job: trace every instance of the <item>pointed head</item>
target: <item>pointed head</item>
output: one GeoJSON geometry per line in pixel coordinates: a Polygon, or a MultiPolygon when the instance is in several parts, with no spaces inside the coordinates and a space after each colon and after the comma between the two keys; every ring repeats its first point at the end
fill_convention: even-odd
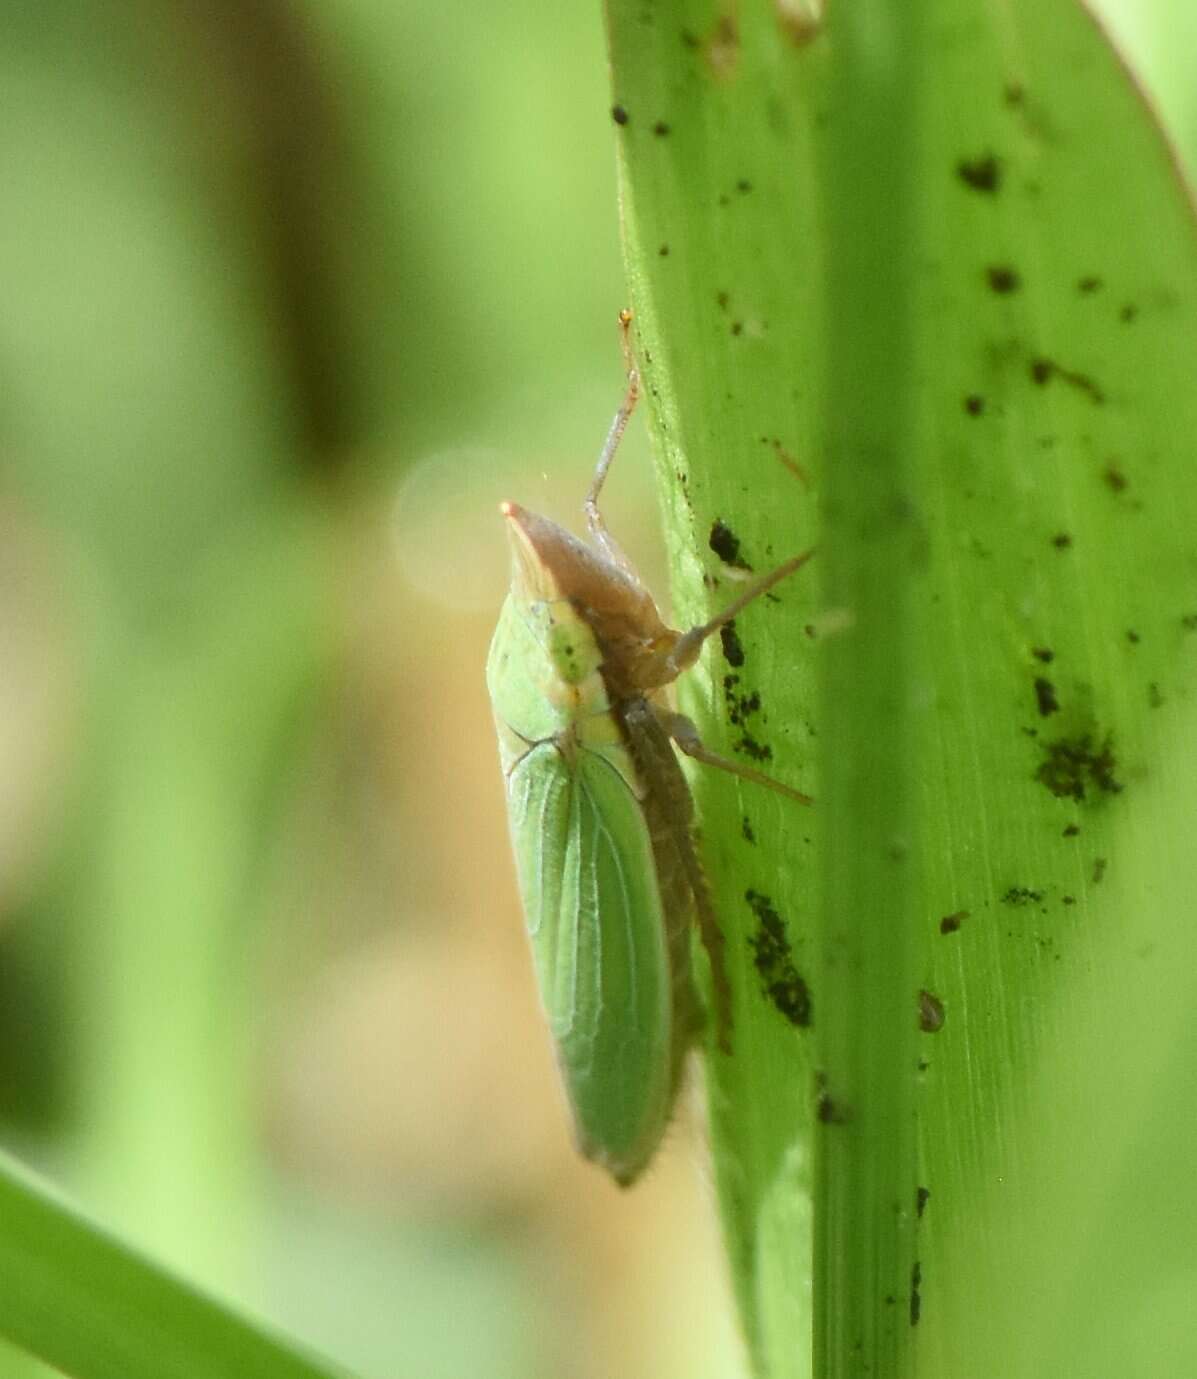
{"type": "Polygon", "coordinates": [[[505,519],[513,555],[511,598],[528,606],[539,603],[565,601],[592,632],[600,649],[604,676],[618,697],[630,695],[658,686],[675,677],[677,671],[663,670],[678,634],[664,624],[650,595],[631,571],[600,550],[593,549],[550,520],[509,501],[499,505],[505,519]]]}

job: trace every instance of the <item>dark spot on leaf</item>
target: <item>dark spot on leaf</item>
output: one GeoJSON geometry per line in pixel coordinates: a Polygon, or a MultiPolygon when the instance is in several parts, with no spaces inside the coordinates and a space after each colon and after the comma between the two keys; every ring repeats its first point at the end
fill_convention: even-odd
{"type": "Polygon", "coordinates": [[[653,127],[653,134],[659,137],[665,137],[669,135],[670,131],[670,125],[663,120],[658,120],[653,127]]]}
{"type": "Polygon", "coordinates": [[[1011,82],[1006,84],[1003,91],[1003,98],[1007,106],[1014,108],[1021,105],[1025,95],[1025,89],[1020,82],[1011,82]]]}
{"type": "Polygon", "coordinates": [[[620,104],[616,104],[612,108],[611,112],[612,118],[617,125],[624,126],[629,122],[629,114],[625,107],[620,104]]]}
{"type": "Polygon", "coordinates": [[[773,755],[770,747],[758,742],[746,733],[735,743],[735,748],[755,761],[762,762],[771,760],[773,755]]]}
{"type": "Polygon", "coordinates": [[[916,1191],[916,1215],[920,1220],[923,1216],[926,1206],[931,1194],[929,1189],[919,1186],[916,1191]]]}
{"type": "Polygon", "coordinates": [[[970,913],[966,910],[960,910],[942,918],[939,923],[939,931],[942,936],[957,932],[960,928],[963,921],[968,918],[970,913]]]}
{"type": "Polygon", "coordinates": [[[720,630],[720,639],[724,657],[728,663],[734,667],[741,667],[744,663],[745,658],[743,648],[737,634],[733,620],[724,625],[720,630]]]}
{"type": "Polygon", "coordinates": [[[1104,877],[1108,862],[1106,858],[1100,857],[1095,859],[1092,876],[1093,884],[1100,884],[1104,877]]]}
{"type": "Polygon", "coordinates": [[[1066,906],[1073,906],[1076,902],[1076,898],[1071,895],[1064,895],[1062,898],[1062,903],[1066,906]]]}
{"type": "Polygon", "coordinates": [[[739,179],[736,184],[736,190],[742,194],[749,194],[752,190],[752,183],[746,179],[739,179]]]}
{"type": "Polygon", "coordinates": [[[1118,493],[1125,491],[1128,485],[1125,475],[1115,463],[1110,462],[1103,472],[1104,481],[1113,492],[1118,493]]]}
{"type": "Polygon", "coordinates": [[[1104,391],[1087,375],[1075,370],[1068,369],[1045,357],[1039,357],[1032,360],[1030,367],[1030,376],[1037,385],[1044,386],[1057,377],[1087,395],[1095,405],[1102,405],[1105,400],[1104,391]]]}
{"type": "Polygon", "coordinates": [[[963,159],[957,164],[956,171],[960,179],[971,189],[982,193],[993,194],[999,190],[1001,182],[1001,169],[999,161],[993,154],[989,153],[979,157],[970,159],[963,159]]]}
{"type": "Polygon", "coordinates": [[[972,394],[965,397],[963,405],[966,413],[972,416],[978,416],[982,414],[985,406],[984,400],[980,395],[972,394]]]}
{"type": "Polygon", "coordinates": [[[1134,629],[1127,629],[1126,634],[1127,641],[1133,645],[1138,645],[1141,640],[1140,634],[1134,629]]]}
{"type": "Polygon", "coordinates": [[[1038,711],[1041,716],[1047,717],[1059,710],[1059,705],[1053,684],[1044,677],[1037,677],[1034,682],[1034,686],[1038,711]]]}
{"type": "Polygon", "coordinates": [[[1077,290],[1084,294],[1089,294],[1101,289],[1103,285],[1100,277],[1093,275],[1086,275],[1077,280],[1077,290]]]}
{"type": "Polygon", "coordinates": [[[1036,659],[1045,664],[1050,664],[1054,659],[1054,653],[1051,649],[1044,647],[1032,648],[1032,653],[1036,659]]]}
{"type": "Polygon", "coordinates": [[[723,681],[725,695],[729,710],[729,720],[733,726],[743,726],[747,718],[761,710],[761,698],[758,690],[748,694],[737,693],[736,687],[739,682],[739,676],[727,675],[723,681]]]}
{"type": "Polygon", "coordinates": [[[1149,707],[1153,709],[1158,709],[1164,704],[1165,700],[1158,683],[1153,681],[1149,683],[1147,695],[1149,707]]]}
{"type": "Polygon", "coordinates": [[[1184,615],[1181,619],[1181,625],[1188,631],[1197,631],[1197,613],[1184,615]]]}
{"type": "Polygon", "coordinates": [[[824,1091],[818,1094],[816,1110],[817,1119],[824,1124],[845,1124],[850,1122],[851,1118],[850,1113],[832,1098],[828,1092],[824,1091]]]}
{"type": "Polygon", "coordinates": [[[1062,837],[1075,837],[1081,832],[1079,825],[1074,823],[1066,826],[1062,833],[1062,837]]]}
{"type": "Polygon", "coordinates": [[[921,1314],[921,1265],[919,1261],[915,1261],[912,1270],[910,1300],[910,1323],[913,1327],[918,1324],[921,1314]]]}
{"type": "Polygon", "coordinates": [[[1056,534],[1052,539],[1052,544],[1058,549],[1063,550],[1071,547],[1073,539],[1071,535],[1064,532],[1056,534]]]}
{"type": "Polygon", "coordinates": [[[833,1097],[828,1089],[826,1073],[819,1072],[816,1076],[816,1116],[821,1124],[849,1124],[853,1118],[851,1108],[833,1097]]]}
{"type": "Polygon", "coordinates": [[[924,989],[920,989],[918,1000],[918,1013],[919,1029],[925,1033],[937,1033],[943,1026],[945,1018],[944,1006],[942,1000],[924,989]]]}
{"type": "Polygon", "coordinates": [[[752,568],[740,558],[740,541],[726,524],[720,519],[716,519],[711,528],[709,536],[709,548],[728,566],[748,570],[752,568]]]}
{"type": "Polygon", "coordinates": [[[662,244],[658,251],[659,257],[667,257],[670,251],[668,244],[662,244]]]}
{"type": "Polygon", "coordinates": [[[1021,285],[1021,278],[1017,271],[1008,265],[994,265],[987,268],[987,277],[991,290],[998,294],[1009,294],[1018,290],[1021,285]]]}
{"type": "Polygon", "coordinates": [[[757,931],[749,939],[755,967],[761,980],[763,992],[779,1012],[792,1024],[799,1027],[809,1027],[812,1019],[812,1002],[808,986],[795,967],[785,924],[768,898],[750,888],[744,896],[757,921],[757,931]]]}
{"type": "Polygon", "coordinates": [[[1046,786],[1054,796],[1084,801],[1088,786],[1105,793],[1119,793],[1123,787],[1115,777],[1116,764],[1112,746],[1112,737],[1108,734],[1099,745],[1091,734],[1085,733],[1042,744],[1045,756],[1035,775],[1035,779],[1046,786]]]}
{"type": "Polygon", "coordinates": [[[1026,887],[1011,886],[1001,897],[1002,903],[1012,906],[1019,907],[1039,902],[1044,897],[1042,892],[1026,887]]]}
{"type": "Polygon", "coordinates": [[[741,828],[742,834],[746,841],[753,845],[756,842],[755,833],[747,816],[742,817],[742,824],[741,828]]]}
{"type": "Polygon", "coordinates": [[[1138,305],[1131,303],[1127,303],[1119,310],[1119,320],[1124,323],[1130,323],[1134,321],[1138,314],[1138,305]]]}
{"type": "Polygon", "coordinates": [[[733,336],[738,336],[742,333],[743,325],[741,321],[735,321],[731,324],[730,331],[733,336]]]}

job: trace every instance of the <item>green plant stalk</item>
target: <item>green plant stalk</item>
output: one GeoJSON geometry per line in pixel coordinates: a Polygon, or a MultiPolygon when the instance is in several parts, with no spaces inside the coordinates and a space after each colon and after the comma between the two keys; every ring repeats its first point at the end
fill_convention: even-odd
{"type": "Polygon", "coordinates": [[[917,298],[907,265],[915,261],[916,117],[920,84],[920,6],[883,0],[829,6],[824,40],[832,51],[817,166],[824,212],[825,369],[821,549],[826,601],[850,612],[851,627],[821,646],[820,789],[823,828],[818,1051],[823,1107],[816,1139],[814,1372],[829,1379],[863,1372],[883,1377],[903,1373],[910,1348],[916,1181],[916,1001],[921,944],[919,823],[915,813],[922,712],[910,687],[918,673],[913,630],[927,554],[918,508],[913,393],[917,298]]]}
{"type": "MultiPolygon", "coordinates": [[[[747,565],[758,573],[813,544],[816,504],[807,479],[786,471],[793,458],[805,471],[814,448],[818,411],[818,243],[809,151],[812,129],[792,73],[819,74],[779,32],[769,11],[746,7],[735,35],[699,0],[652,8],[612,0],[608,7],[625,252],[673,567],[675,625],[703,622],[741,588],[747,565]]],[[[810,1037],[815,863],[823,815],[699,767],[688,772],[702,825],[702,853],[724,937],[734,1016],[730,1056],[708,1039],[706,1067],[714,1167],[733,1285],[755,1371],[780,1378],[810,1373],[810,1139],[816,1096],[810,1037]]],[[[820,557],[736,621],[736,642],[710,645],[677,696],[712,750],[738,757],[817,798],[813,642],[804,629],[819,610],[820,557]]]]}
{"type": "Polygon", "coordinates": [[[163,1271],[89,1223],[11,1158],[0,1155],[0,1335],[75,1379],[303,1379],[345,1379],[345,1372],[300,1353],[163,1271]]]}
{"type": "Polygon", "coordinates": [[[1134,1209],[1111,1210],[1087,1279],[1104,1287],[1105,1307],[1089,1307],[1061,1238],[1079,1259],[1089,1237],[1067,1203],[1124,1200],[1132,1166],[1107,1164],[1053,1190],[1083,1144],[1129,1145],[1148,1163],[1172,1162],[1190,1127],[1147,1023],[1184,1024],[1186,983],[1163,978],[1197,969],[1191,925],[1164,942],[1160,911],[1191,913],[1191,892],[1174,860],[1191,837],[1197,794],[1175,756],[1197,698],[1197,495],[1190,445],[1197,428],[1197,250],[1191,209],[1145,107],[1089,16],[1072,0],[933,0],[928,5],[829,4],[826,31],[799,46],[775,9],[609,1],[626,257],[650,393],[680,622],[709,610],[727,579],[728,527],[750,565],[817,543],[809,581],[757,621],[743,620],[737,664],[711,657],[682,700],[713,747],[772,751],[771,770],[815,794],[816,808],[801,822],[701,773],[693,775],[705,852],[727,940],[736,1030],[733,1058],[708,1049],[712,1149],[733,1279],[757,1375],[800,1376],[823,1375],[1038,1376],[1046,1353],[1088,1356],[1083,1373],[1184,1372],[1161,1358],[1190,1344],[1174,1260],[1197,1256],[1191,1214],[1152,1209],[1169,1251],[1147,1251],[1134,1209]],[[813,1024],[780,1024],[760,960],[767,919],[813,996],[813,1024]],[[1158,1137],[1128,1134],[1125,1109],[1145,1104],[1136,1078],[1152,1078],[1158,1137]],[[1118,1277],[1136,1258],[1135,1315],[1117,1337],[1118,1277]],[[795,455],[811,479],[806,493],[781,474],[773,451],[795,455]],[[1122,977],[1130,963],[1169,963],[1149,984],[1122,977]],[[1147,825],[1149,797],[1167,774],[1173,789],[1147,825]],[[1042,1301],[1070,1297],[1068,1333],[1042,1301]],[[1156,990],[1157,1009],[1114,993],[1156,990]],[[917,1031],[919,989],[933,1018],[917,1031]]]}

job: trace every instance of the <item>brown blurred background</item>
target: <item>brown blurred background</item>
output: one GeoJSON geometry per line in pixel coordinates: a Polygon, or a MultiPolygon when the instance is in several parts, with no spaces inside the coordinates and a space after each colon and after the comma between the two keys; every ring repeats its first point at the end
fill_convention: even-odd
{"type": "MultiPolygon", "coordinates": [[[[623,1195],[573,1155],[524,946],[482,668],[508,561],[495,505],[507,496],[572,522],[622,383],[614,316],[623,303],[606,65],[598,4],[397,4],[374,0],[57,0],[0,15],[0,1134],[4,1145],[46,1171],[124,1236],[366,1375],[506,1379],[735,1379],[741,1364],[694,1127],[696,1091],[645,1184],[623,1195]]],[[[637,423],[608,492],[610,524],[658,579],[643,430],[637,423]]],[[[1159,88],[1183,139],[1192,81],[1159,88]]],[[[0,1374],[33,1373],[0,1349],[0,1374]]]]}
{"type": "MultiPolygon", "coordinates": [[[[3,1144],[60,1181],[99,1218],[195,1278],[370,1376],[725,1376],[739,1367],[710,1205],[683,1115],[659,1164],[636,1192],[622,1195],[573,1155],[524,946],[482,666],[508,572],[497,502],[511,496],[572,522],[623,380],[614,318],[623,302],[605,64],[599,6],[335,4],[278,0],[64,0],[0,17],[0,263],[0,1098],[3,1144]]],[[[610,518],[635,550],[656,551],[640,430],[611,485],[610,518]]],[[[16,1355],[0,1353],[1,1373],[31,1373],[16,1355]]]]}

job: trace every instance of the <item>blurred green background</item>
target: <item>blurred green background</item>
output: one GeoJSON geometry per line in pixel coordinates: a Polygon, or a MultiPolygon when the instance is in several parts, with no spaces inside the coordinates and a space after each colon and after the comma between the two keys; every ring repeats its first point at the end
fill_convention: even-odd
{"type": "MultiPolygon", "coordinates": [[[[573,1157],[524,949],[481,669],[508,559],[494,506],[508,495],[569,520],[622,387],[614,322],[623,294],[602,19],[598,4],[407,5],[368,0],[141,0],[123,5],[63,0],[0,15],[0,907],[0,1134],[124,1236],[368,1376],[735,1376],[739,1349],[689,1113],[643,1187],[622,1195],[573,1157]]],[[[1197,148],[1196,18],[1182,3],[1109,1],[1107,8],[1183,151],[1197,148]]],[[[639,429],[611,487],[608,516],[654,577],[659,573],[639,429]]],[[[3,1374],[32,1373],[20,1357],[0,1351],[3,1374]]]]}

